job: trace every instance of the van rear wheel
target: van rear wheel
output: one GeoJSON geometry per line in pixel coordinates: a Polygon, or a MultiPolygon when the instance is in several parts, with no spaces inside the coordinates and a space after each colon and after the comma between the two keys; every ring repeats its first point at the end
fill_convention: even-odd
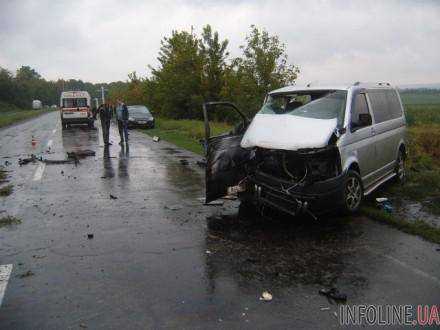
{"type": "Polygon", "coordinates": [[[355,171],[349,170],[346,177],[344,184],[343,202],[342,206],[343,212],[347,214],[351,214],[355,213],[359,211],[363,196],[363,187],[360,175],[355,171]]]}
{"type": "Polygon", "coordinates": [[[403,184],[404,183],[406,178],[405,163],[405,156],[403,151],[401,150],[400,149],[396,162],[395,171],[396,175],[395,177],[397,182],[401,184],[403,184]]]}

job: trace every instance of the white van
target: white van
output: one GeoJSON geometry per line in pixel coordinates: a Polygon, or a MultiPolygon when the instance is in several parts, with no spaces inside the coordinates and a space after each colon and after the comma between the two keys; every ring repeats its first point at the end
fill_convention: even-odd
{"type": "Polygon", "coordinates": [[[32,107],[34,110],[38,110],[42,108],[42,102],[39,100],[33,100],[32,103],[32,107]]]}
{"type": "Polygon", "coordinates": [[[223,102],[208,103],[204,105],[207,162],[206,171],[206,202],[211,201],[227,194],[228,190],[241,191],[240,198],[255,205],[267,205],[291,214],[302,212],[312,214],[338,207],[349,213],[355,212],[360,208],[362,198],[393,177],[402,182],[405,176],[406,143],[405,139],[406,123],[403,108],[398,91],[387,83],[364,84],[355,83],[351,85],[302,87],[290,86],[273,91],[268,94],[262,107],[251,122],[232,104],[223,102]],[[228,105],[235,109],[242,119],[240,124],[228,134],[211,137],[208,116],[208,108],[218,105],[228,105]]]}
{"type": "Polygon", "coordinates": [[[86,91],[66,91],[61,93],[60,101],[60,105],[61,111],[60,111],[62,127],[67,128],[71,124],[87,124],[90,128],[93,127],[94,122],[93,115],[90,108],[91,102],[90,94],[86,91]]]}

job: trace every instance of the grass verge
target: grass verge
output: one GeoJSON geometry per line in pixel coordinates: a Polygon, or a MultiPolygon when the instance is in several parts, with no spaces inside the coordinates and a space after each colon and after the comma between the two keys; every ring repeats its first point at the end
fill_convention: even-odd
{"type": "MultiPolygon", "coordinates": [[[[204,139],[205,133],[204,122],[199,120],[177,120],[161,118],[156,118],[155,129],[142,129],[141,131],[151,136],[156,136],[181,148],[191,151],[200,155],[204,154],[203,148],[200,140],[204,139]]],[[[228,131],[232,128],[230,125],[223,123],[211,123],[211,135],[215,136],[228,131]]]]}
{"type": "Polygon", "coordinates": [[[401,218],[399,218],[382,210],[375,208],[371,206],[363,206],[361,210],[363,214],[377,221],[390,225],[399,229],[406,233],[416,235],[435,243],[440,244],[440,228],[433,227],[425,222],[418,220],[411,222],[401,218]]]}
{"type": "Polygon", "coordinates": [[[17,122],[21,121],[38,116],[44,113],[46,113],[50,110],[18,110],[20,111],[12,112],[0,112],[0,128],[3,127],[8,126],[17,122]]]}
{"type": "Polygon", "coordinates": [[[0,218],[0,228],[6,226],[8,226],[16,224],[20,224],[21,222],[21,220],[19,218],[11,216],[7,215],[9,216],[7,216],[0,218]]]}
{"type": "Polygon", "coordinates": [[[13,185],[11,184],[5,186],[0,188],[0,196],[4,197],[6,196],[10,196],[8,195],[12,194],[13,190],[13,185]]]}

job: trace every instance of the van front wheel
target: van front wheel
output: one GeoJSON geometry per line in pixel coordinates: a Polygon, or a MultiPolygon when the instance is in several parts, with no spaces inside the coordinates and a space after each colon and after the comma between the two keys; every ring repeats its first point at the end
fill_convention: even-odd
{"type": "Polygon", "coordinates": [[[363,196],[363,187],[360,175],[356,172],[350,169],[347,174],[346,178],[344,182],[343,205],[343,211],[347,214],[351,214],[355,213],[359,210],[363,196]]]}

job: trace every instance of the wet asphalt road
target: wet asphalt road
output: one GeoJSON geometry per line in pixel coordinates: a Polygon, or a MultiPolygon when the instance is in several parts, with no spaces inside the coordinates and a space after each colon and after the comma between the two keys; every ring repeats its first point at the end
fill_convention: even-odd
{"type": "Polygon", "coordinates": [[[202,206],[198,198],[203,197],[203,171],[194,164],[199,157],[177,149],[163,141],[156,143],[142,133],[131,131],[129,151],[118,146],[117,130],[112,126],[111,139],[114,143],[108,151],[100,146],[99,131],[76,127],[61,131],[58,113],[52,113],[0,131],[0,148],[1,162],[10,161],[9,178],[14,185],[14,194],[0,199],[0,215],[9,214],[21,218],[23,223],[0,228],[0,264],[13,264],[13,269],[0,311],[0,329],[57,329],[89,327],[93,329],[228,328],[338,328],[338,305],[317,294],[320,288],[334,286],[348,295],[348,304],[440,304],[440,254],[436,245],[364,218],[340,219],[336,217],[315,222],[310,219],[291,219],[273,214],[253,220],[239,218],[237,201],[228,201],[222,206],[202,206]],[[64,159],[66,150],[96,150],[96,156],[83,159],[78,166],[67,164],[42,166],[38,163],[18,166],[18,158],[31,153],[42,153],[45,158],[64,159]],[[259,297],[264,290],[270,291],[274,297],[271,302],[260,301],[259,297]],[[35,149],[31,145],[32,135],[39,141],[35,149]],[[180,164],[181,159],[188,159],[189,165],[180,164]],[[48,144],[54,153],[45,154],[48,144]],[[34,275],[20,277],[30,270],[34,275]],[[86,238],[93,233],[93,239],[86,238]]]}

